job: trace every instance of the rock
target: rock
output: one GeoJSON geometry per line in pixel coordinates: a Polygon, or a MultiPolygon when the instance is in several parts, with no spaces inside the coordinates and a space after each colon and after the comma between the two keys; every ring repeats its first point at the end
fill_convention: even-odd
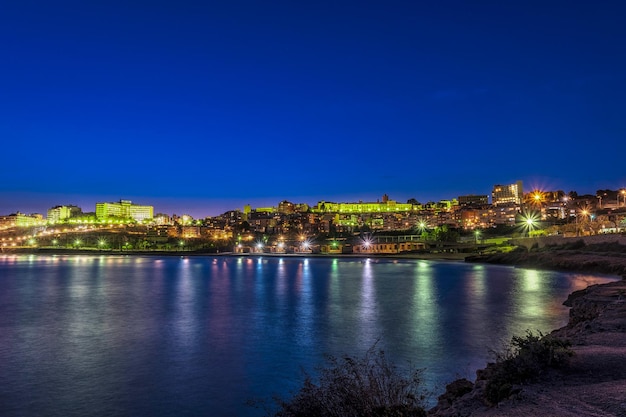
{"type": "Polygon", "coordinates": [[[440,396],[437,406],[428,412],[428,416],[447,417],[470,416],[474,417],[521,416],[531,415],[576,417],[581,416],[626,416],[626,389],[626,293],[626,279],[605,284],[591,286],[586,289],[572,293],[564,304],[571,306],[569,323],[564,327],[552,332],[551,336],[570,339],[573,346],[574,356],[567,367],[543,373],[540,379],[521,385],[513,385],[510,390],[512,395],[508,399],[494,406],[485,405],[485,388],[494,374],[495,365],[491,363],[476,372],[476,381],[458,380],[448,385],[445,393],[440,396]]]}

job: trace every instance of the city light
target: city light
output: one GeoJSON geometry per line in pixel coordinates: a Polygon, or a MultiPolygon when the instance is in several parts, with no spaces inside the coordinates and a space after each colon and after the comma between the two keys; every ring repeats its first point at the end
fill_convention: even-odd
{"type": "Polygon", "coordinates": [[[536,205],[540,205],[545,202],[546,198],[545,193],[539,190],[534,190],[530,195],[531,202],[536,205]]]}
{"type": "Polygon", "coordinates": [[[369,249],[372,245],[374,241],[373,240],[370,236],[369,236],[362,238],[362,242],[363,246],[365,249],[369,249]]]}
{"type": "Polygon", "coordinates": [[[526,231],[529,237],[531,233],[538,225],[540,217],[536,212],[523,212],[520,217],[521,219],[520,227],[526,231]]]}
{"type": "Polygon", "coordinates": [[[301,246],[302,250],[307,251],[311,249],[311,243],[310,239],[307,238],[302,241],[301,246]]]}
{"type": "MultiPolygon", "coordinates": [[[[571,236],[575,234],[619,233],[626,222],[626,188],[602,191],[599,196],[533,188],[530,192],[513,196],[501,195],[495,203],[489,203],[486,194],[429,203],[406,202],[415,209],[399,211],[393,208],[402,203],[390,201],[371,203],[336,203],[324,202],[324,205],[307,207],[298,212],[283,213],[272,206],[251,210],[246,217],[230,213],[195,221],[190,215],[174,216],[160,215],[150,224],[114,216],[102,218],[92,215],[44,221],[41,215],[14,215],[0,216],[1,239],[5,246],[26,247],[46,246],[61,248],[109,250],[113,252],[131,248],[138,250],[198,250],[210,247],[220,252],[261,252],[271,245],[271,250],[283,252],[311,251],[315,238],[316,245],[314,251],[337,253],[350,249],[367,251],[388,249],[374,242],[387,242],[382,236],[393,235],[398,232],[410,236],[409,240],[432,240],[443,239],[438,232],[444,226],[454,230],[457,241],[492,242],[484,238],[486,234],[499,238],[490,229],[496,226],[517,226],[518,235],[536,236],[541,234],[571,236]]],[[[408,245],[398,246],[397,251],[411,251],[408,245]]],[[[493,187],[507,191],[511,186],[493,187]]],[[[108,208],[117,207],[118,203],[108,203],[108,208]]],[[[123,202],[122,207],[130,206],[123,202]]]]}
{"type": "Polygon", "coordinates": [[[584,217],[590,216],[589,215],[589,210],[586,208],[584,208],[580,210],[580,214],[584,217]]]}

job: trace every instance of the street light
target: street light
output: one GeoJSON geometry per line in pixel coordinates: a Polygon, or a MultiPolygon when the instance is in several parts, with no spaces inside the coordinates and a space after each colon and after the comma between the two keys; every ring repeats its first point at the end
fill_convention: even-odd
{"type": "Polygon", "coordinates": [[[537,225],[538,221],[538,217],[536,213],[523,213],[521,217],[522,220],[521,227],[527,230],[528,236],[529,238],[531,232],[537,225]]]}
{"type": "Polygon", "coordinates": [[[534,228],[535,224],[535,223],[534,219],[530,218],[527,218],[525,222],[526,224],[527,230],[528,228],[528,234],[530,238],[530,233],[533,228],[534,228]]]}
{"type": "Polygon", "coordinates": [[[363,248],[368,251],[369,251],[373,243],[373,238],[372,240],[371,236],[367,236],[362,239],[363,243],[363,248]]]}

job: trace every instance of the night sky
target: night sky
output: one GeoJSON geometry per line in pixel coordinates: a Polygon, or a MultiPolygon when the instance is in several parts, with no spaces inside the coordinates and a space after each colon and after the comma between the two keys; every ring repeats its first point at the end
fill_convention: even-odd
{"type": "Polygon", "coordinates": [[[490,194],[493,185],[523,180],[524,187],[592,193],[601,188],[619,189],[626,184],[626,2],[622,1],[183,1],[4,1],[0,7],[0,214],[41,212],[60,204],[77,204],[92,212],[97,201],[127,200],[156,207],[154,211],[203,217],[236,208],[275,205],[283,199],[313,204],[319,201],[375,201],[385,195],[404,203],[409,197],[424,202],[473,194],[490,194]]]}

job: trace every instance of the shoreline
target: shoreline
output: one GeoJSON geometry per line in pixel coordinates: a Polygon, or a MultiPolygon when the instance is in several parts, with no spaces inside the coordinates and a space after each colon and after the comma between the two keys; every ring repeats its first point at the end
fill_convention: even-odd
{"type": "Polygon", "coordinates": [[[263,257],[306,258],[375,259],[394,259],[460,262],[508,266],[518,268],[546,270],[568,273],[582,273],[597,274],[605,276],[613,276],[619,279],[626,279],[626,254],[605,254],[590,252],[559,250],[551,252],[515,252],[484,255],[485,254],[444,252],[432,253],[367,254],[319,253],[246,253],[224,252],[194,251],[163,251],[76,249],[46,248],[20,248],[8,250],[4,249],[0,255],[33,255],[56,256],[150,256],[173,257],[228,257],[259,258],[263,257]]]}
{"type": "Polygon", "coordinates": [[[485,368],[477,370],[475,380],[459,379],[448,384],[444,393],[439,396],[437,405],[426,413],[432,417],[497,417],[504,416],[519,417],[533,415],[560,417],[596,416],[626,416],[626,318],[626,278],[608,283],[592,285],[570,294],[563,304],[570,307],[568,324],[550,332],[547,336],[570,341],[573,356],[565,367],[547,369],[536,379],[511,387],[512,395],[495,405],[487,403],[485,399],[490,363],[485,368]]]}
{"type": "Polygon", "coordinates": [[[464,261],[469,254],[463,253],[414,253],[382,254],[378,253],[368,254],[363,253],[359,254],[329,253],[246,253],[224,252],[194,251],[145,251],[131,250],[127,251],[113,250],[83,249],[31,248],[5,249],[0,254],[1,255],[82,255],[105,256],[166,256],[173,257],[190,256],[195,257],[200,256],[223,257],[272,257],[315,258],[344,258],[348,259],[352,258],[357,259],[373,258],[382,259],[411,259],[426,260],[449,261],[464,261]]]}

